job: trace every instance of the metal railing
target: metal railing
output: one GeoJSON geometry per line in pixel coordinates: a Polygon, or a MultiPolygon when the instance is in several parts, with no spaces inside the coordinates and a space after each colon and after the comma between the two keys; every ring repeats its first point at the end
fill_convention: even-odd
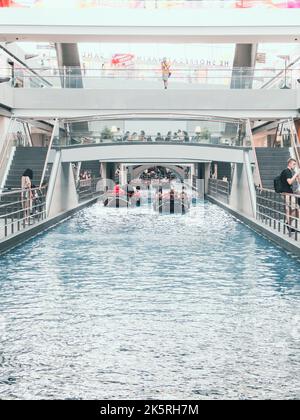
{"type": "Polygon", "coordinates": [[[290,194],[280,194],[268,189],[257,188],[256,191],[257,204],[256,219],[276,232],[283,234],[296,241],[299,241],[300,225],[300,221],[299,217],[300,213],[300,195],[290,194]]]}
{"type": "Polygon", "coordinates": [[[212,197],[217,199],[226,204],[229,204],[230,192],[230,182],[217,179],[211,178],[208,181],[208,194],[212,197]]]}
{"type": "Polygon", "coordinates": [[[89,135],[85,133],[79,136],[77,132],[73,137],[72,135],[68,138],[64,137],[55,139],[53,147],[60,147],[58,146],[66,147],[68,146],[73,147],[85,145],[102,144],[113,144],[117,143],[130,144],[137,143],[141,144],[146,143],[158,143],[189,144],[196,144],[211,145],[229,147],[251,147],[251,145],[248,138],[240,137],[227,137],[221,134],[211,134],[202,136],[201,134],[197,135],[193,134],[181,135],[183,136],[166,135],[156,136],[158,135],[145,134],[145,136],[137,135],[117,135],[107,138],[100,135],[102,133],[89,135]]]}
{"type": "Polygon", "coordinates": [[[0,193],[0,240],[15,234],[46,219],[46,201],[47,187],[40,188],[21,190],[21,189],[0,193]]]}
{"type": "Polygon", "coordinates": [[[101,182],[101,178],[93,178],[85,180],[80,180],[78,183],[77,187],[77,191],[79,202],[87,201],[88,200],[92,199],[98,195],[100,195],[100,193],[97,189],[97,185],[100,180],[101,182]]]}
{"type": "MultiPolygon", "coordinates": [[[[206,62],[186,65],[174,62],[171,62],[169,83],[176,86],[176,84],[197,85],[213,88],[230,89],[261,89],[266,86],[272,89],[291,88],[296,88],[298,85],[297,81],[300,76],[300,67],[298,62],[296,67],[280,68],[272,68],[262,69],[251,67],[209,66],[206,62]]],[[[114,66],[107,62],[98,68],[76,67],[50,68],[44,67],[33,69],[37,74],[42,74],[49,83],[35,83],[35,77],[29,74],[27,69],[18,69],[18,77],[14,76],[16,80],[12,82],[6,82],[13,88],[52,88],[56,89],[69,88],[83,88],[88,89],[107,88],[107,83],[109,80],[116,81],[130,80],[144,82],[157,82],[162,83],[162,73],[160,60],[155,64],[144,64],[132,63],[127,66],[114,66]]],[[[129,85],[115,84],[111,83],[109,88],[126,89],[134,85],[129,85]]],[[[5,68],[0,68],[0,77],[6,76],[9,69],[5,68]]],[[[147,84],[141,86],[147,87],[147,84]]]]}

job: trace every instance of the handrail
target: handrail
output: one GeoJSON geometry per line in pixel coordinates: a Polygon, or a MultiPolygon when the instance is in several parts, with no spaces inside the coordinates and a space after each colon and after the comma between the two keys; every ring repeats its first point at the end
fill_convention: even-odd
{"type": "Polygon", "coordinates": [[[260,222],[265,224],[269,228],[273,229],[276,233],[288,234],[289,238],[298,241],[300,232],[299,203],[300,195],[295,194],[277,193],[271,190],[260,188],[256,188],[257,205],[256,218],[260,222]]]}
{"type": "Polygon", "coordinates": [[[274,190],[265,188],[257,187],[256,188],[256,189],[263,192],[267,192],[275,194],[279,196],[285,197],[283,196],[289,196],[297,198],[300,198],[300,192],[299,194],[291,193],[284,193],[286,192],[280,193],[276,193],[274,190]]]}
{"type": "MultiPolygon", "coordinates": [[[[211,67],[199,64],[195,64],[184,67],[175,63],[171,63],[171,71],[172,75],[170,80],[184,81],[190,84],[200,84],[209,83],[213,85],[216,83],[231,86],[229,82],[238,83],[249,78],[255,82],[253,89],[262,89],[272,85],[276,81],[281,81],[283,75],[287,70],[293,89],[296,85],[296,81],[298,78],[299,68],[293,68],[289,67],[286,69],[281,68],[275,69],[260,69],[253,67],[211,67]]],[[[125,78],[129,80],[156,80],[161,78],[161,68],[159,62],[157,66],[141,67],[143,65],[137,65],[137,67],[123,67],[85,68],[81,67],[53,68],[41,68],[36,70],[36,72],[44,72],[47,79],[54,80],[51,86],[47,86],[56,89],[70,88],[69,83],[57,83],[54,79],[72,82],[74,85],[77,80],[81,82],[96,81],[111,79],[125,78]]],[[[21,86],[12,86],[12,88],[24,88],[28,79],[32,79],[32,75],[26,73],[26,70],[18,69],[19,73],[15,76],[22,81],[21,86]]],[[[34,89],[47,87],[45,83],[39,83],[34,86],[27,86],[34,89]]],[[[4,68],[0,70],[0,74],[7,76],[8,69],[4,68]]],[[[293,66],[298,62],[297,59],[289,66],[293,66]]],[[[82,84],[72,87],[84,88],[82,84]]],[[[280,89],[280,85],[274,87],[280,89]]]]}
{"type": "MultiPolygon", "coordinates": [[[[49,86],[52,86],[52,84],[45,79],[37,73],[36,74],[36,69],[29,67],[27,64],[20,60],[20,58],[15,55],[10,51],[2,45],[0,45],[0,48],[7,54],[23,66],[19,68],[23,71],[29,72],[33,72],[32,73],[31,77],[35,77],[40,79],[41,81],[49,86]]],[[[5,69],[11,72],[11,67],[8,67],[5,69]]]]}
{"type": "Polygon", "coordinates": [[[2,171],[5,171],[6,167],[5,162],[8,158],[8,152],[13,141],[12,137],[10,135],[11,132],[16,120],[13,116],[9,122],[9,124],[6,131],[4,135],[4,140],[1,152],[0,153],[0,183],[2,180],[2,175],[3,177],[2,171]]]}
{"type": "Polygon", "coordinates": [[[83,201],[85,199],[90,198],[95,196],[97,192],[96,188],[98,183],[102,179],[99,177],[95,178],[91,178],[86,180],[80,180],[77,185],[77,192],[79,200],[79,201],[83,201]]]}
{"type": "Polygon", "coordinates": [[[227,203],[228,205],[229,203],[230,195],[230,191],[231,185],[229,181],[225,181],[213,178],[209,178],[208,181],[208,194],[215,198],[220,199],[225,198],[227,203]]]}
{"type": "MultiPolygon", "coordinates": [[[[225,148],[242,148],[246,150],[250,149],[250,146],[245,146],[241,144],[237,138],[228,140],[218,136],[214,137],[207,138],[203,138],[195,136],[181,139],[172,137],[168,138],[163,137],[157,141],[154,136],[146,135],[144,139],[121,139],[115,138],[103,139],[102,140],[100,136],[92,138],[81,138],[79,142],[74,143],[70,144],[70,143],[63,145],[55,145],[54,148],[75,148],[85,146],[102,145],[109,144],[114,145],[149,144],[157,144],[155,145],[161,144],[166,145],[170,144],[183,145],[188,145],[217,146],[221,146],[225,148]]],[[[74,137],[71,138],[74,140],[74,137]]]]}
{"type": "MultiPolygon", "coordinates": [[[[56,76],[59,77],[60,76],[59,71],[75,70],[85,72],[93,72],[114,71],[118,72],[139,71],[161,71],[160,63],[155,67],[137,67],[133,68],[127,67],[122,67],[88,68],[79,66],[57,67],[45,67],[33,68],[30,70],[42,71],[57,72],[56,76]]],[[[232,66],[224,67],[214,67],[192,64],[188,67],[179,67],[175,64],[171,63],[171,67],[173,64],[172,71],[181,71],[202,70],[208,70],[220,72],[230,72],[233,70],[239,70],[244,73],[245,72],[253,70],[256,72],[261,72],[266,73],[270,72],[279,71],[283,72],[286,70],[283,68],[274,68],[266,69],[264,68],[260,69],[256,67],[230,67],[232,66]]],[[[300,56],[289,65],[290,67],[300,61],[300,56]]],[[[12,69],[8,67],[0,67],[0,71],[8,71],[12,69]]],[[[18,71],[29,71],[26,68],[18,67],[18,71]]],[[[66,73],[66,76],[79,76],[80,74],[75,74],[71,75],[66,73]]],[[[288,66],[288,70],[293,71],[297,71],[300,69],[290,69],[288,66]]],[[[34,77],[31,75],[23,75],[30,77],[34,77]]]]}
{"type": "Polygon", "coordinates": [[[59,119],[56,119],[54,124],[50,140],[46,156],[42,174],[40,182],[40,188],[42,187],[47,169],[50,153],[52,146],[55,134],[55,132],[59,123],[58,120],[59,119]]]}
{"type": "Polygon", "coordinates": [[[4,137],[4,140],[2,150],[0,152],[0,167],[2,167],[3,159],[4,154],[5,156],[5,148],[8,142],[9,134],[11,130],[13,120],[14,121],[16,120],[12,117],[9,122],[9,124],[5,133],[3,137],[4,137]]]}
{"type": "Polygon", "coordinates": [[[275,71],[279,71],[279,73],[275,75],[272,79],[265,83],[260,89],[264,89],[268,87],[268,85],[269,85],[276,81],[282,75],[284,75],[285,71],[296,71],[294,70],[300,71],[297,69],[290,68],[300,61],[300,56],[299,56],[292,62],[288,65],[286,69],[274,69],[275,71]]]}
{"type": "Polygon", "coordinates": [[[25,229],[29,226],[34,225],[39,222],[46,219],[46,201],[47,187],[42,188],[24,189],[19,189],[0,194],[0,219],[5,222],[0,224],[0,240],[16,234],[25,229]]]}

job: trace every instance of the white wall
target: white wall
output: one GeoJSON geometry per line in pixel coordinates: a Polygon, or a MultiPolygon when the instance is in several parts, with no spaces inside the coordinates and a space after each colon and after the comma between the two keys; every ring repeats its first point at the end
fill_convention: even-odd
{"type": "Polygon", "coordinates": [[[0,116],[0,154],[5,140],[5,134],[7,130],[9,123],[9,118],[3,117],[0,116]]]}

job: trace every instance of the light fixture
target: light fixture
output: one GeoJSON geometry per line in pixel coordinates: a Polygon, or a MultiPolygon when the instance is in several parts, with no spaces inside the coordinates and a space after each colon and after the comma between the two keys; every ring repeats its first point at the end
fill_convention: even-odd
{"type": "Polygon", "coordinates": [[[28,60],[39,57],[39,54],[25,54],[25,60],[28,60]]]}
{"type": "Polygon", "coordinates": [[[112,126],[111,128],[111,132],[114,134],[118,133],[116,132],[118,131],[116,126],[112,126]]]}

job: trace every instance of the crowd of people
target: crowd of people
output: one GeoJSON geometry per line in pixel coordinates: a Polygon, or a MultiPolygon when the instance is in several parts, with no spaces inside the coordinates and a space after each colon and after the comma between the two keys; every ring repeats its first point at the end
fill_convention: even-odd
{"type": "Polygon", "coordinates": [[[140,176],[140,179],[144,180],[142,181],[160,180],[164,182],[169,182],[176,179],[179,176],[171,170],[171,169],[159,166],[145,170],[140,176]]]}
{"type": "Polygon", "coordinates": [[[133,141],[139,141],[143,142],[145,141],[154,142],[152,141],[159,142],[163,142],[178,141],[185,142],[196,141],[200,141],[202,138],[201,134],[195,134],[195,136],[190,136],[187,131],[179,129],[175,132],[169,131],[165,134],[160,133],[162,132],[157,132],[156,135],[148,134],[142,129],[139,134],[137,131],[132,132],[128,131],[124,132],[119,128],[117,128],[117,132],[113,136],[113,140],[122,142],[133,141]]]}
{"type": "Polygon", "coordinates": [[[80,172],[80,181],[84,181],[91,180],[92,178],[92,172],[89,170],[84,170],[80,172]]]}

